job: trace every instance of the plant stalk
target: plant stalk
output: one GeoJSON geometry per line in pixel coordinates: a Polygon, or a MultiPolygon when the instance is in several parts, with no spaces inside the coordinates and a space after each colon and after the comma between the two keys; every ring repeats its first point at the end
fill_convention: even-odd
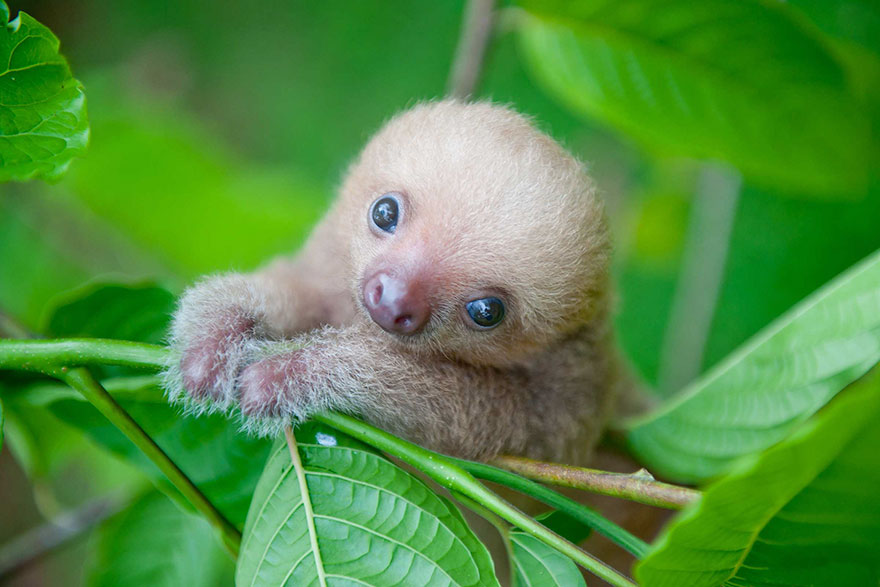
{"type": "Polygon", "coordinates": [[[625,474],[544,462],[520,457],[503,456],[492,461],[500,467],[538,482],[588,491],[593,493],[626,499],[640,503],[670,509],[679,510],[699,499],[701,495],[699,491],[656,481],[648,475],[639,473],[625,474]]]}
{"type": "Polygon", "coordinates": [[[154,370],[164,368],[169,352],[167,348],[162,346],[124,341],[103,339],[73,339],[35,340],[0,339],[0,369],[13,369],[40,372],[45,372],[46,367],[100,365],[113,365],[154,370]]]}
{"type": "Polygon", "coordinates": [[[194,484],[187,476],[124,409],[120,406],[86,368],[46,368],[45,373],[56,377],[65,382],[78,391],[149,458],[169,480],[218,532],[224,545],[233,557],[237,557],[241,542],[241,534],[194,484]]]}
{"type": "Polygon", "coordinates": [[[83,365],[101,364],[123,366],[156,370],[164,368],[169,352],[167,348],[149,344],[99,339],[26,340],[0,339],[0,369],[15,369],[42,373],[65,382],[79,392],[150,459],[190,503],[218,532],[224,545],[235,558],[240,547],[241,534],[139,425],[114,399],[83,365]]]}

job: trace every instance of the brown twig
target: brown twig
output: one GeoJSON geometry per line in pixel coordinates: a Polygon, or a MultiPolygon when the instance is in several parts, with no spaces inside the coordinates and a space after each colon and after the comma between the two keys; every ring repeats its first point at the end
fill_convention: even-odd
{"type": "Polygon", "coordinates": [[[495,16],[494,6],[495,0],[469,0],[466,7],[462,29],[451,70],[447,89],[450,96],[463,100],[469,97],[474,93],[481,73],[484,60],[492,33],[495,16]]]}
{"type": "Polygon", "coordinates": [[[657,481],[644,469],[632,474],[616,473],[544,462],[518,457],[502,456],[492,462],[497,466],[512,471],[532,480],[554,485],[584,490],[594,493],[627,499],[636,502],[669,509],[681,509],[700,498],[701,493],[696,490],[657,481]]]}
{"type": "Polygon", "coordinates": [[[113,496],[98,498],[59,516],[53,520],[30,530],[13,539],[0,547],[0,579],[7,578],[25,566],[73,539],[86,533],[121,510],[129,501],[128,497],[113,496]]]}

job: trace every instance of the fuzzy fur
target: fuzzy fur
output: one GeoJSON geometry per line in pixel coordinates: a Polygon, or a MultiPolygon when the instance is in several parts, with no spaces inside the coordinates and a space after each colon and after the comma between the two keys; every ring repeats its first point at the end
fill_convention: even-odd
{"type": "Polygon", "coordinates": [[[602,430],[621,379],[609,324],[608,236],[597,192],[579,162],[517,112],[493,104],[448,101],[422,104],[393,118],[372,139],[347,174],[338,199],[297,257],[277,260],[254,274],[226,274],[208,278],[184,292],[173,320],[170,342],[174,353],[165,375],[170,395],[196,411],[241,407],[248,430],[274,434],[288,420],[301,421],[319,410],[339,410],[363,416],[367,421],[437,450],[469,458],[489,459],[501,452],[584,463],[602,430]],[[411,337],[389,334],[372,321],[360,301],[364,278],[380,267],[418,279],[433,309],[428,325],[411,337]],[[504,298],[508,314],[497,328],[483,332],[470,326],[463,308],[468,299],[496,293],[504,298]],[[395,234],[380,234],[370,228],[367,213],[373,201],[391,190],[404,195],[402,217],[395,234]]]}

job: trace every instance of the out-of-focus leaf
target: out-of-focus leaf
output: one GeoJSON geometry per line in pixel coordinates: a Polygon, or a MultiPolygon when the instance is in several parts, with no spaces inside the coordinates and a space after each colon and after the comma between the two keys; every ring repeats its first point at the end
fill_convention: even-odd
{"type": "MultiPolygon", "coordinates": [[[[239,431],[237,423],[220,414],[198,417],[181,415],[179,408],[169,405],[163,394],[156,376],[135,378],[121,378],[105,382],[107,388],[119,403],[141,426],[232,523],[240,527],[244,522],[250,500],[271,445],[268,440],[253,438],[239,431]]],[[[53,401],[48,407],[56,417],[87,434],[94,441],[142,469],[166,491],[174,491],[159,470],[117,429],[92,406],[77,396],[53,401]]]]}
{"type": "Polygon", "coordinates": [[[846,40],[869,50],[875,54],[880,56],[880,4],[873,0],[788,0],[789,4],[797,8],[809,17],[818,28],[831,35],[846,40]]]}
{"type": "Polygon", "coordinates": [[[174,296],[164,288],[150,285],[127,286],[115,284],[95,284],[67,296],[69,302],[59,304],[52,314],[47,326],[43,331],[48,335],[56,337],[85,337],[108,338],[159,344],[164,340],[175,305],[174,296]]]}
{"type": "MultiPolygon", "coordinates": [[[[880,248],[880,235],[876,220],[880,215],[880,183],[876,179],[868,197],[855,201],[799,200],[746,184],[741,191],[710,336],[706,342],[704,366],[711,367],[721,361],[752,336],[813,292],[880,248]]],[[[639,341],[638,317],[648,321],[650,317],[642,307],[644,298],[653,299],[654,293],[631,289],[620,297],[637,305],[629,336],[639,341]]]]}
{"type": "Polygon", "coordinates": [[[765,329],[744,346],[655,412],[632,424],[628,434],[630,444],[643,463],[665,476],[684,481],[704,480],[721,473],[738,457],[761,450],[783,439],[799,424],[828,402],[837,392],[859,377],[880,360],[880,252],[877,252],[831,282],[765,329]]]}
{"type": "Polygon", "coordinates": [[[94,132],[103,139],[94,142],[87,157],[71,172],[68,184],[79,200],[98,216],[111,224],[142,249],[150,251],[164,264],[186,279],[209,271],[251,268],[274,255],[291,254],[303,240],[326,206],[330,193],[324,193],[312,182],[281,168],[260,168],[249,165],[233,154],[210,132],[178,111],[128,104],[124,99],[96,82],[96,95],[114,109],[93,120],[94,132]]]}
{"type": "Polygon", "coordinates": [[[864,106],[851,94],[846,74],[827,45],[786,5],[755,0],[713,0],[702,2],[642,0],[621,3],[611,0],[583,0],[576,2],[526,2],[529,13],[521,14],[518,23],[523,52],[538,79],[554,94],[577,111],[606,122],[650,146],[673,154],[727,160],[756,180],[809,193],[863,192],[868,181],[870,128],[864,106]]]}
{"type": "Polygon", "coordinates": [[[52,296],[65,289],[74,287],[88,278],[88,271],[79,264],[75,263],[49,241],[54,235],[47,234],[43,227],[39,227],[31,210],[21,210],[29,203],[22,198],[7,197],[7,191],[13,191],[3,186],[4,195],[0,199],[0,285],[0,306],[2,310],[32,328],[37,328],[46,303],[52,296]]]}
{"type": "Polygon", "coordinates": [[[152,491],[109,521],[100,529],[97,539],[95,561],[88,573],[86,584],[92,587],[142,587],[148,585],[152,587],[209,587],[231,583],[231,576],[221,581],[222,572],[231,567],[210,526],[203,518],[183,512],[164,496],[152,491]]]}
{"type": "Polygon", "coordinates": [[[794,435],[760,455],[747,457],[727,476],[708,488],[699,502],[689,508],[668,525],[648,556],[636,566],[636,576],[645,587],[789,585],[876,585],[880,579],[880,502],[877,497],[880,475],[876,454],[880,441],[880,375],[878,370],[849,390],[812,421],[801,427],[794,435]]]}
{"type": "Polygon", "coordinates": [[[498,585],[488,553],[466,525],[460,513],[438,497],[421,481],[356,441],[324,428],[308,425],[297,430],[306,493],[302,491],[300,475],[293,466],[286,443],[276,445],[256,489],[246,525],[236,573],[237,585],[317,585],[323,576],[327,584],[424,585],[498,585]]]}
{"type": "Polygon", "coordinates": [[[14,20],[9,21],[9,10],[5,2],[0,0],[0,70],[0,182],[12,180],[25,180],[36,176],[52,179],[64,172],[72,158],[84,150],[88,140],[88,125],[84,92],[80,83],[74,79],[64,58],[58,53],[59,41],[50,30],[25,13],[20,12],[14,20]]]}

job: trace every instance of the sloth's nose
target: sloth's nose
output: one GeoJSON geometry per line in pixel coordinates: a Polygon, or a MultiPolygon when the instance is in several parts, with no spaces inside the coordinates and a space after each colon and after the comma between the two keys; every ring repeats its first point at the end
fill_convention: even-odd
{"type": "Polygon", "coordinates": [[[430,307],[420,287],[413,282],[393,276],[386,272],[382,271],[376,273],[366,281],[363,291],[363,302],[373,320],[386,331],[397,334],[408,335],[418,332],[426,323],[430,315],[430,307]]]}

